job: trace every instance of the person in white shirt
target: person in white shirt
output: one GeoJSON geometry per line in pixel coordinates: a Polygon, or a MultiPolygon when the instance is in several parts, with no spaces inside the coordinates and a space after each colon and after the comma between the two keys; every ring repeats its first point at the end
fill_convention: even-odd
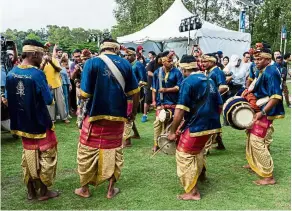
{"type": "MultiPolygon", "coordinates": [[[[230,89],[230,96],[234,96],[239,90],[244,88],[245,86],[246,78],[249,72],[249,68],[251,64],[250,62],[246,62],[248,58],[244,58],[242,61],[238,55],[232,55],[230,59],[230,61],[224,69],[224,73],[227,75],[226,79],[226,83],[227,83],[230,89]]],[[[246,57],[250,54],[247,54],[245,52],[244,57],[246,57]]]]}

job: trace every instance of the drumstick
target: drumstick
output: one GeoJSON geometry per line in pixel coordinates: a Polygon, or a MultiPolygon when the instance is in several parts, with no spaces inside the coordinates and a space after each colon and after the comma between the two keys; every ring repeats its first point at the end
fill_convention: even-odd
{"type": "Polygon", "coordinates": [[[156,151],[150,158],[153,158],[157,153],[161,151],[164,146],[167,146],[165,145],[169,143],[167,141],[163,146],[156,151]]]}

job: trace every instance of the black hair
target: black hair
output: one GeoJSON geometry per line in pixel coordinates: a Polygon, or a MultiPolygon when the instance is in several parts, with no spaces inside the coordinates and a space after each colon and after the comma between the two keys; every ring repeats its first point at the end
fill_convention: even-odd
{"type": "Polygon", "coordinates": [[[161,53],[161,57],[165,57],[168,56],[169,52],[170,51],[165,51],[161,53]]]}
{"type": "Polygon", "coordinates": [[[251,54],[248,52],[244,52],[243,54],[244,58],[246,54],[251,54]]]}
{"type": "MultiPolygon", "coordinates": [[[[24,46],[29,45],[39,47],[44,48],[44,45],[40,42],[35,40],[29,39],[28,40],[24,40],[22,44],[24,46]]],[[[24,59],[30,54],[32,53],[28,52],[23,52],[21,56],[22,58],[23,59],[24,59]]]]}
{"type": "Polygon", "coordinates": [[[180,61],[180,63],[187,63],[196,62],[196,58],[195,57],[191,55],[185,55],[187,54],[183,55],[180,61]]]}
{"type": "Polygon", "coordinates": [[[279,52],[281,54],[283,53],[279,50],[275,50],[274,53],[277,52],[279,52]]]}
{"type": "Polygon", "coordinates": [[[149,51],[148,53],[153,54],[151,55],[156,56],[156,53],[153,51],[149,51]]]}
{"type": "Polygon", "coordinates": [[[79,49],[75,49],[72,54],[77,53],[81,53],[81,50],[79,49]]]}
{"type": "Polygon", "coordinates": [[[228,56],[225,56],[223,59],[224,62],[224,59],[227,59],[229,63],[229,59],[230,60],[228,56]]]}
{"type": "MultiPolygon", "coordinates": [[[[195,57],[192,55],[186,55],[186,54],[182,56],[180,62],[181,63],[188,63],[195,62],[197,61],[195,57]]],[[[194,72],[199,70],[198,66],[197,68],[189,69],[186,71],[190,72],[194,72]]]]}
{"type": "Polygon", "coordinates": [[[283,58],[286,60],[287,59],[291,56],[291,53],[286,53],[283,58]]]}
{"type": "Polygon", "coordinates": [[[63,51],[62,48],[58,48],[57,47],[56,52],[61,51],[63,51]]]}

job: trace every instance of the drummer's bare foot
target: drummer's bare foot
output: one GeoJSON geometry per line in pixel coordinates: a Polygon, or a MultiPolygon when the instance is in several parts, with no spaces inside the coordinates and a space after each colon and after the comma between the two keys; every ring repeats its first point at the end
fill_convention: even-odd
{"type": "Polygon", "coordinates": [[[248,164],[246,165],[244,165],[243,168],[247,169],[251,169],[250,165],[248,164]]]}
{"type": "Polygon", "coordinates": [[[158,151],[159,147],[158,146],[154,146],[152,149],[153,153],[154,152],[158,151]]]}
{"type": "Polygon", "coordinates": [[[131,141],[132,140],[128,139],[123,143],[123,148],[130,147],[132,146],[131,141]]]}
{"type": "Polygon", "coordinates": [[[75,189],[74,193],[79,196],[85,198],[86,198],[90,197],[89,187],[87,186],[83,186],[83,187],[76,189],[75,189]]]}
{"type": "Polygon", "coordinates": [[[270,178],[265,178],[258,180],[252,182],[255,183],[257,185],[274,185],[276,182],[274,178],[272,177],[268,177],[270,178]]]}
{"type": "Polygon", "coordinates": [[[182,200],[200,200],[201,198],[200,194],[197,188],[195,186],[191,192],[182,194],[177,196],[177,199],[182,200]]]}

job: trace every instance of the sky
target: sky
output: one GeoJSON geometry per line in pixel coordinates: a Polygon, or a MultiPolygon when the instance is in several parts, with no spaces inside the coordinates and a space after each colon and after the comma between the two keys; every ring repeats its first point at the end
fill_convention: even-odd
{"type": "Polygon", "coordinates": [[[102,30],[107,28],[110,29],[116,22],[113,12],[116,5],[114,0],[1,0],[1,31],[4,31],[9,28],[18,30],[37,29],[43,28],[49,25],[68,26],[71,28],[81,27],[85,29],[98,29],[102,30]]]}

